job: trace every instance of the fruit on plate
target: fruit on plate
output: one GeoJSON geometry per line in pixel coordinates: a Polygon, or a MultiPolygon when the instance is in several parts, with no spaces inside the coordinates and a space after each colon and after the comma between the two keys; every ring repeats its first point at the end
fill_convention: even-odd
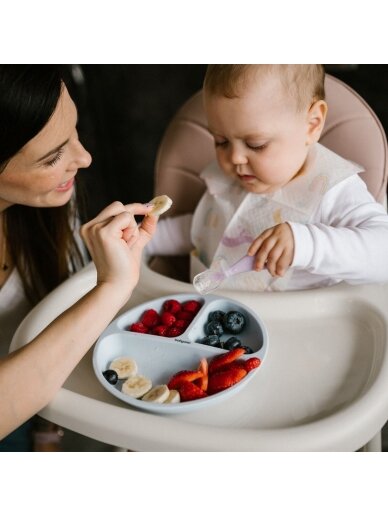
{"type": "Polygon", "coordinates": [[[175,390],[169,390],[169,395],[165,402],[167,404],[179,403],[180,401],[180,396],[179,391],[175,390]]]}
{"type": "Polygon", "coordinates": [[[144,395],[149,391],[150,391],[152,387],[152,383],[150,379],[144,376],[140,375],[137,375],[130,377],[123,383],[122,388],[122,392],[125,394],[135,398],[140,398],[144,395]]]}
{"type": "Polygon", "coordinates": [[[161,309],[159,312],[152,308],[145,310],[138,321],[132,323],[126,327],[127,330],[135,332],[151,334],[168,337],[176,337],[182,334],[190,324],[202,306],[202,302],[194,299],[190,299],[181,304],[177,300],[169,299],[164,301],[161,309]]]}
{"type": "Polygon", "coordinates": [[[226,353],[218,355],[211,360],[209,364],[209,374],[213,373],[226,365],[235,361],[245,353],[245,350],[242,348],[236,348],[226,353]]]}
{"type": "Polygon", "coordinates": [[[244,329],[246,322],[244,315],[238,311],[229,311],[224,315],[223,320],[223,325],[224,329],[232,334],[238,334],[244,329]]]}
{"type": "Polygon", "coordinates": [[[197,370],[193,371],[187,370],[182,370],[173,375],[169,381],[167,385],[168,385],[169,389],[179,389],[180,385],[184,382],[191,382],[198,379],[203,376],[202,371],[197,370]]]}
{"type": "Polygon", "coordinates": [[[105,370],[102,374],[109,384],[113,385],[117,384],[118,380],[118,375],[116,371],[111,369],[107,369],[109,370],[105,370]]]}
{"type": "Polygon", "coordinates": [[[168,399],[170,392],[170,391],[166,384],[162,384],[164,385],[158,385],[150,389],[142,398],[142,400],[155,403],[163,403],[168,399]]]}
{"type": "Polygon", "coordinates": [[[193,383],[188,381],[183,381],[180,385],[179,389],[180,397],[182,402],[195,400],[201,398],[206,397],[207,393],[199,387],[193,383]]]}
{"type": "Polygon", "coordinates": [[[134,359],[127,357],[120,357],[113,360],[109,365],[109,369],[116,371],[119,379],[123,379],[135,376],[137,373],[137,365],[134,359]]]}
{"type": "Polygon", "coordinates": [[[153,215],[158,216],[165,212],[170,208],[173,203],[173,201],[166,195],[159,195],[161,196],[157,196],[151,200],[148,204],[150,204],[154,205],[154,207],[149,214],[153,215]]]}
{"type": "Polygon", "coordinates": [[[211,395],[230,387],[239,382],[243,378],[247,375],[246,369],[236,366],[225,371],[216,371],[209,377],[208,388],[208,394],[211,395]]]}

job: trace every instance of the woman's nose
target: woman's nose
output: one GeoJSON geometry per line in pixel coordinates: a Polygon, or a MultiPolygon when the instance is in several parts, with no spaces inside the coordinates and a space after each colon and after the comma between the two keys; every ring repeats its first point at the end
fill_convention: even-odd
{"type": "Polygon", "coordinates": [[[77,167],[80,168],[85,168],[89,167],[92,161],[92,159],[91,155],[83,146],[80,142],[78,142],[78,146],[76,159],[75,162],[77,163],[77,167]]]}

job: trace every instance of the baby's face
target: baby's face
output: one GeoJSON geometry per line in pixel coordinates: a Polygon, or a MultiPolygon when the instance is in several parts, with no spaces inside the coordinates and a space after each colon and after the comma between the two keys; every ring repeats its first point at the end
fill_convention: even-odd
{"type": "Polygon", "coordinates": [[[230,99],[220,95],[205,93],[205,107],[210,131],[214,137],[218,162],[223,171],[228,175],[236,178],[245,190],[258,194],[273,192],[291,181],[302,169],[308,153],[309,134],[308,109],[297,111],[296,102],[284,90],[279,79],[274,76],[268,76],[257,83],[250,81],[239,97],[230,99]]]}

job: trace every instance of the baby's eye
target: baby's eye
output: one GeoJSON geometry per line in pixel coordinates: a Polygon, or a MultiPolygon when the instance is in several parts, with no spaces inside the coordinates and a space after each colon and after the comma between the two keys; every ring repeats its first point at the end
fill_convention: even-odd
{"type": "Polygon", "coordinates": [[[218,147],[225,147],[228,143],[228,141],[226,140],[222,141],[215,141],[215,146],[218,147]]]}
{"type": "Polygon", "coordinates": [[[267,144],[263,144],[259,145],[247,143],[246,144],[248,148],[256,151],[260,151],[264,150],[267,146],[267,144]]]}

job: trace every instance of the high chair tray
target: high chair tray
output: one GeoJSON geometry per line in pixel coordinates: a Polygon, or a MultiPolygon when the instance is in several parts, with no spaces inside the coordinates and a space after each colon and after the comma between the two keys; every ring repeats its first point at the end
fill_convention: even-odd
{"type": "MultiPolygon", "coordinates": [[[[260,316],[267,329],[270,343],[263,365],[243,389],[211,406],[185,413],[161,415],[138,409],[115,397],[103,387],[93,372],[92,349],[77,366],[51,403],[40,412],[43,417],[77,432],[109,444],[134,450],[159,451],[351,451],[359,449],[376,435],[388,419],[388,364],[387,339],[388,285],[351,286],[342,284],[330,288],[284,293],[249,293],[218,291],[219,295],[245,305],[260,316]]],[[[96,281],[95,268],[90,265],[60,286],[35,307],[22,323],[14,337],[11,349],[17,349],[32,339],[51,321],[93,287],[96,281]]],[[[169,279],[143,268],[138,286],[122,314],[143,303],[175,293],[190,293],[190,285],[169,279]]]]}
{"type": "MultiPolygon", "coordinates": [[[[146,411],[165,414],[176,414],[208,407],[220,402],[238,392],[247,385],[261,368],[268,349],[268,337],[266,329],[259,316],[246,306],[233,300],[213,295],[201,296],[190,294],[174,294],[148,301],[127,311],[110,324],[97,342],[93,354],[93,366],[97,378],[104,388],[116,397],[130,405],[146,411]],[[231,337],[238,338],[242,345],[249,347],[248,353],[238,358],[241,362],[253,357],[260,359],[260,367],[253,369],[234,385],[215,394],[209,394],[206,387],[204,397],[177,403],[158,403],[146,401],[123,393],[122,388],[126,378],[111,385],[102,373],[109,369],[112,361],[120,357],[128,357],[135,361],[138,368],[137,374],[144,376],[152,381],[152,386],[167,384],[173,375],[183,370],[197,370],[201,359],[205,359],[210,365],[212,359],[228,352],[219,347],[200,343],[206,335],[205,327],[214,311],[221,311],[226,314],[232,311],[237,311],[244,316],[245,324],[240,333],[232,334],[225,328],[220,338],[224,343],[231,337]],[[129,330],[131,324],[138,322],[147,311],[154,310],[161,316],[164,303],[172,299],[184,307],[185,302],[194,301],[201,307],[194,315],[182,310],[175,313],[190,316],[190,323],[177,337],[171,337],[146,333],[133,332],[129,330]]],[[[166,331],[165,325],[162,331],[166,331]]]]}

